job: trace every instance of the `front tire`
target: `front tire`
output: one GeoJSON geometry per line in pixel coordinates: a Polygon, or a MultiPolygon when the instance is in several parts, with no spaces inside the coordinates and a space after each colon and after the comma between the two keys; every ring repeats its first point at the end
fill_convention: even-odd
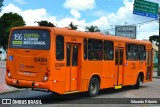
{"type": "Polygon", "coordinates": [[[99,91],[99,88],[100,86],[98,78],[94,77],[92,77],[89,84],[88,92],[90,97],[94,97],[98,95],[99,91]]]}
{"type": "Polygon", "coordinates": [[[137,80],[137,81],[134,87],[135,89],[139,89],[140,88],[140,84],[141,80],[140,75],[138,75],[137,80]]]}

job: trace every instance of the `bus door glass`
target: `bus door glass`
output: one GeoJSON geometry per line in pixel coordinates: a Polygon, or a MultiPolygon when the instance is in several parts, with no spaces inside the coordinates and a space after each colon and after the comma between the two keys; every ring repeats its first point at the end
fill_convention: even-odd
{"type": "Polygon", "coordinates": [[[77,44],[69,44],[69,42],[66,46],[66,58],[67,56],[66,61],[66,86],[65,91],[73,91],[77,90],[77,82],[78,66],[78,53],[79,45],[77,44]]]}
{"type": "Polygon", "coordinates": [[[151,50],[147,50],[147,56],[146,54],[147,64],[147,69],[146,73],[147,71],[146,76],[146,80],[150,81],[152,77],[151,78],[152,74],[151,76],[152,68],[152,51],[151,50]]]}
{"type": "Polygon", "coordinates": [[[115,47],[115,69],[116,67],[115,72],[115,85],[122,85],[123,83],[123,54],[124,56],[123,52],[124,54],[124,49],[122,48],[117,47],[116,49],[115,47]]]}

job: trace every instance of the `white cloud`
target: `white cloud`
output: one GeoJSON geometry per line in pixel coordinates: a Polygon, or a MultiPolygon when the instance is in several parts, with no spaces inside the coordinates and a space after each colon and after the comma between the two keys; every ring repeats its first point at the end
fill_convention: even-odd
{"type": "Polygon", "coordinates": [[[45,18],[47,14],[45,9],[41,8],[43,9],[39,9],[33,10],[32,9],[23,11],[21,14],[23,18],[27,24],[28,25],[34,25],[37,24],[33,22],[38,21],[42,21],[40,20],[45,18]]]}
{"type": "Polygon", "coordinates": [[[5,13],[12,12],[20,14],[22,11],[21,9],[12,4],[9,4],[9,5],[2,7],[2,12],[1,10],[0,16],[5,13]]]}
{"type": "Polygon", "coordinates": [[[76,10],[75,9],[71,9],[70,14],[74,16],[76,18],[80,18],[81,17],[80,13],[76,10]]]}
{"type": "Polygon", "coordinates": [[[26,23],[26,25],[30,26],[34,25],[34,26],[38,24],[34,22],[36,21],[47,20],[48,20],[52,21],[56,19],[55,17],[51,17],[47,16],[47,14],[46,9],[42,8],[40,9],[31,10],[33,9],[26,10],[24,11],[12,4],[8,4],[10,5],[5,6],[2,8],[2,12],[0,14],[1,17],[4,13],[6,13],[10,12],[17,13],[22,16],[24,20],[26,23]]]}
{"type": "Polygon", "coordinates": [[[20,4],[25,4],[28,3],[23,0],[16,0],[14,1],[20,4]]]}
{"type": "MultiPolygon", "coordinates": [[[[7,5],[9,6],[4,6],[2,9],[2,11],[0,15],[1,17],[2,15],[2,14],[10,12],[17,13],[23,17],[24,21],[25,21],[27,26],[37,26],[38,24],[34,22],[37,21],[46,20],[50,22],[59,27],[65,27],[69,25],[71,21],[72,22],[74,23],[72,24],[79,25],[79,30],[84,30],[84,26],[82,25],[85,25],[86,21],[85,23],[85,20],[79,20],[75,18],[67,18],[67,17],[62,19],[56,20],[58,19],[54,16],[49,16],[47,13],[46,9],[42,8],[41,9],[37,9],[33,10],[34,9],[24,10],[24,11],[12,4],[7,5]]],[[[73,11],[73,15],[76,17],[80,17],[80,13],[79,15],[77,14],[75,15],[73,11]]]]}
{"type": "Polygon", "coordinates": [[[66,8],[69,9],[73,9],[81,11],[85,10],[92,9],[95,7],[95,0],[66,0],[66,2],[62,5],[66,8]]]}
{"type": "MultiPolygon", "coordinates": [[[[119,8],[116,13],[104,14],[104,15],[102,14],[100,18],[90,23],[90,24],[95,25],[99,27],[101,31],[105,32],[108,31],[112,34],[114,35],[115,33],[115,29],[114,29],[116,25],[126,25],[124,24],[130,25],[148,21],[153,20],[152,18],[148,18],[143,16],[133,15],[133,0],[123,0],[124,2],[124,6],[119,8]]],[[[155,19],[155,21],[149,23],[145,23],[137,25],[137,39],[147,39],[150,37],[148,36],[154,35],[158,35],[158,23],[155,19]]],[[[99,13],[103,13],[103,11],[99,11],[99,13]]]]}
{"type": "Polygon", "coordinates": [[[107,14],[108,13],[102,10],[97,10],[99,11],[95,11],[93,14],[93,15],[98,16],[102,16],[107,14]]]}

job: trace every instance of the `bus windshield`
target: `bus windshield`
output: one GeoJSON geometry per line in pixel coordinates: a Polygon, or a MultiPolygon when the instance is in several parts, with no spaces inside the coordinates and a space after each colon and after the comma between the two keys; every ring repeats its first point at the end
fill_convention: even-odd
{"type": "Polygon", "coordinates": [[[49,50],[50,48],[50,35],[48,30],[36,30],[38,29],[34,30],[30,29],[25,30],[22,29],[18,30],[14,30],[11,35],[10,40],[9,46],[10,48],[25,49],[30,49],[45,50],[49,50]]]}

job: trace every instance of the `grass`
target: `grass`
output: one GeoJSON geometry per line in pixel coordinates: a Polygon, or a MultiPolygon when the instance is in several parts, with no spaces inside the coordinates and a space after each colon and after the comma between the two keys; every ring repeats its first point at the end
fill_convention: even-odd
{"type": "Polygon", "coordinates": [[[158,63],[154,63],[154,67],[153,65],[154,68],[158,68],[158,63]]]}

